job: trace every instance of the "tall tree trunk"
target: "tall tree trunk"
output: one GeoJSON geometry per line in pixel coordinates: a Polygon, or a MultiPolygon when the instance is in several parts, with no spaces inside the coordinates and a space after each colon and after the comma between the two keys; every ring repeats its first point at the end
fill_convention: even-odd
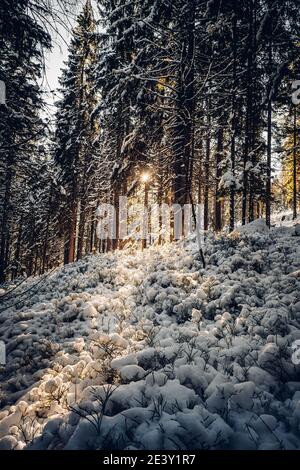
{"type": "Polygon", "coordinates": [[[182,55],[178,73],[176,115],[174,121],[173,143],[174,165],[173,169],[174,177],[174,185],[173,189],[174,195],[174,202],[181,205],[187,204],[189,200],[189,196],[191,189],[191,182],[193,151],[193,131],[194,109],[194,60],[195,38],[195,0],[189,2],[188,10],[185,14],[184,23],[180,25],[183,43],[182,48],[182,55]]]}
{"type": "Polygon", "coordinates": [[[232,22],[232,41],[233,63],[233,82],[232,105],[232,125],[231,148],[231,169],[232,175],[234,182],[230,192],[230,231],[233,231],[235,227],[235,194],[236,190],[235,185],[236,167],[236,115],[237,111],[236,109],[237,75],[237,18],[235,13],[233,13],[232,22]]]}
{"type": "Polygon", "coordinates": [[[21,262],[21,248],[22,244],[23,228],[23,217],[21,217],[19,224],[18,230],[18,234],[15,253],[14,259],[15,257],[15,268],[13,272],[12,273],[12,280],[14,280],[18,275],[21,262]]]}
{"type": "Polygon", "coordinates": [[[6,278],[6,272],[8,260],[9,246],[9,226],[10,206],[11,192],[11,188],[13,177],[13,161],[9,161],[10,157],[9,155],[7,158],[7,168],[5,178],[5,189],[3,202],[3,206],[2,223],[1,232],[0,255],[0,283],[4,282],[6,278]]]}
{"type": "Polygon", "coordinates": [[[47,253],[48,249],[49,237],[49,231],[50,225],[51,211],[53,192],[53,187],[51,183],[51,187],[49,199],[49,209],[47,215],[46,226],[45,233],[45,237],[43,245],[42,265],[42,274],[45,272],[46,266],[47,253]]]}
{"type": "Polygon", "coordinates": [[[119,199],[120,197],[119,184],[116,184],[114,190],[114,200],[115,216],[116,216],[115,223],[115,237],[112,243],[112,246],[113,250],[117,250],[119,248],[120,236],[119,238],[120,228],[120,208],[119,199]]]}
{"type": "Polygon", "coordinates": [[[78,205],[77,201],[77,197],[76,196],[72,202],[71,213],[71,218],[69,226],[68,247],[67,263],[73,263],[75,260],[75,247],[76,241],[77,221],[78,205]]]}
{"type": "MultiPolygon", "coordinates": [[[[253,19],[252,2],[253,1],[249,0],[249,9],[248,13],[249,19],[249,27],[247,45],[247,65],[246,82],[247,86],[246,99],[246,115],[245,136],[245,140],[243,162],[243,182],[242,205],[242,225],[245,225],[247,221],[247,205],[248,201],[249,185],[249,154],[251,146],[251,124],[252,110],[253,98],[252,94],[253,80],[252,74],[253,70],[253,19]]],[[[250,209],[249,211],[249,217],[250,215],[250,209]]]]}
{"type": "Polygon", "coordinates": [[[222,174],[222,170],[221,165],[223,157],[223,141],[224,133],[222,123],[218,130],[218,136],[216,158],[216,179],[215,202],[215,227],[216,231],[222,231],[222,202],[219,196],[219,191],[218,189],[222,174]]]}
{"type": "Polygon", "coordinates": [[[199,150],[199,161],[198,180],[198,203],[200,206],[203,202],[203,162],[204,158],[203,151],[203,142],[202,137],[199,144],[200,149],[199,150]]]}
{"type": "MultiPolygon", "coordinates": [[[[266,178],[266,223],[269,228],[271,225],[271,174],[272,160],[272,83],[270,80],[269,86],[269,90],[267,112],[267,168],[266,173],[267,171],[266,178]]],[[[273,59],[272,55],[272,41],[270,37],[268,50],[269,60],[269,69],[271,72],[273,59]]]]}
{"type": "Polygon", "coordinates": [[[209,198],[210,176],[210,160],[211,148],[210,125],[210,108],[208,105],[208,120],[209,120],[207,128],[206,146],[205,167],[205,173],[204,178],[205,176],[204,191],[204,230],[207,231],[209,227],[209,198]]]}
{"type": "Polygon", "coordinates": [[[249,222],[254,222],[257,202],[255,196],[255,174],[253,170],[255,168],[257,160],[256,157],[257,135],[257,129],[259,122],[260,106],[257,101],[257,95],[255,91],[258,81],[257,58],[258,53],[257,48],[257,31],[258,27],[257,12],[257,2],[252,0],[250,1],[252,16],[252,43],[251,47],[252,51],[252,61],[251,84],[252,95],[251,98],[250,125],[250,134],[251,168],[252,170],[249,179],[249,222]]]}
{"type": "Polygon", "coordinates": [[[294,119],[293,140],[293,219],[295,220],[297,217],[297,108],[295,105],[294,112],[294,119]]]}
{"type": "Polygon", "coordinates": [[[77,254],[77,260],[81,259],[83,255],[83,250],[85,234],[86,224],[86,212],[87,210],[86,197],[81,198],[80,207],[80,216],[79,220],[80,220],[78,229],[78,233],[77,254]]]}

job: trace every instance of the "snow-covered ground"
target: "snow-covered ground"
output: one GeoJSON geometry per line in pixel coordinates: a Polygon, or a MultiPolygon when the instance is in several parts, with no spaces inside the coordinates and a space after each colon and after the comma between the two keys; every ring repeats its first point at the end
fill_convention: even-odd
{"type": "Polygon", "coordinates": [[[91,257],[58,270],[45,278],[30,279],[2,299],[0,310],[0,337],[7,347],[7,366],[0,368],[0,449],[194,449],[300,449],[300,367],[294,341],[300,340],[300,227],[276,227],[269,232],[263,223],[258,222],[228,236],[208,237],[205,248],[207,268],[203,270],[195,239],[138,253],[123,252],[91,257]]]}

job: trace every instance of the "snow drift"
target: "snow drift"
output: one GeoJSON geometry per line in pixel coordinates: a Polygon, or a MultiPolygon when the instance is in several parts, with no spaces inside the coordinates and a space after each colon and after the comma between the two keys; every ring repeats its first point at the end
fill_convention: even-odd
{"type": "Polygon", "coordinates": [[[31,279],[3,297],[0,316],[0,334],[7,347],[7,365],[1,369],[0,449],[259,449],[300,449],[300,366],[292,362],[293,345],[300,337],[300,274],[299,239],[296,229],[283,227],[268,231],[261,221],[229,236],[207,237],[205,251],[208,267],[203,270],[195,239],[160,248],[152,248],[142,253],[121,252],[88,258],[58,270],[44,279],[31,279]]]}

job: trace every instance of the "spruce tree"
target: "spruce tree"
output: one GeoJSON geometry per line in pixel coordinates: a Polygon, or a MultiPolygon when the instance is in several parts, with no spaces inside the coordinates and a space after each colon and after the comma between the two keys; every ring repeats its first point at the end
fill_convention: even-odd
{"type": "Polygon", "coordinates": [[[91,207],[89,198],[93,187],[96,167],[95,142],[98,135],[98,125],[91,117],[96,104],[96,94],[93,79],[93,69],[95,61],[96,45],[96,25],[91,2],[88,0],[78,18],[69,49],[69,58],[60,81],[62,98],[58,104],[56,136],[56,160],[59,164],[61,173],[61,182],[64,188],[65,194],[62,218],[64,226],[65,242],[65,263],[74,262],[76,255],[79,259],[83,255],[87,223],[91,213],[91,207]]]}
{"type": "Polygon", "coordinates": [[[18,0],[11,3],[5,0],[0,3],[0,48],[1,52],[0,69],[0,80],[6,83],[6,104],[0,106],[0,158],[1,172],[0,185],[0,282],[5,280],[8,273],[10,262],[13,262],[15,254],[15,241],[20,231],[20,208],[25,194],[21,192],[27,185],[27,177],[30,172],[30,158],[32,154],[36,154],[38,139],[43,135],[45,126],[40,117],[40,113],[43,103],[41,91],[38,83],[42,73],[42,65],[43,51],[49,48],[51,43],[49,36],[30,13],[31,2],[27,0],[18,0]]]}

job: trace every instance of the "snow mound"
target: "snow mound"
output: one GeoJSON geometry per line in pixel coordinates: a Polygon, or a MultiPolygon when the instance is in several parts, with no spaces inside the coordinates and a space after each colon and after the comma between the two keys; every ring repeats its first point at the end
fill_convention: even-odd
{"type": "Polygon", "coordinates": [[[300,369],[295,348],[300,337],[300,240],[293,227],[277,227],[269,231],[264,222],[260,220],[239,229],[237,234],[215,236],[208,234],[204,250],[207,266],[204,271],[194,239],[133,254],[127,251],[89,257],[58,270],[44,279],[29,279],[5,297],[0,308],[0,337],[6,343],[7,365],[0,368],[0,449],[149,449],[153,450],[224,449],[300,449],[300,369]]]}
{"type": "Polygon", "coordinates": [[[255,234],[268,234],[269,230],[264,219],[258,219],[256,220],[243,226],[237,228],[237,231],[242,234],[254,235],[255,234]]]}

